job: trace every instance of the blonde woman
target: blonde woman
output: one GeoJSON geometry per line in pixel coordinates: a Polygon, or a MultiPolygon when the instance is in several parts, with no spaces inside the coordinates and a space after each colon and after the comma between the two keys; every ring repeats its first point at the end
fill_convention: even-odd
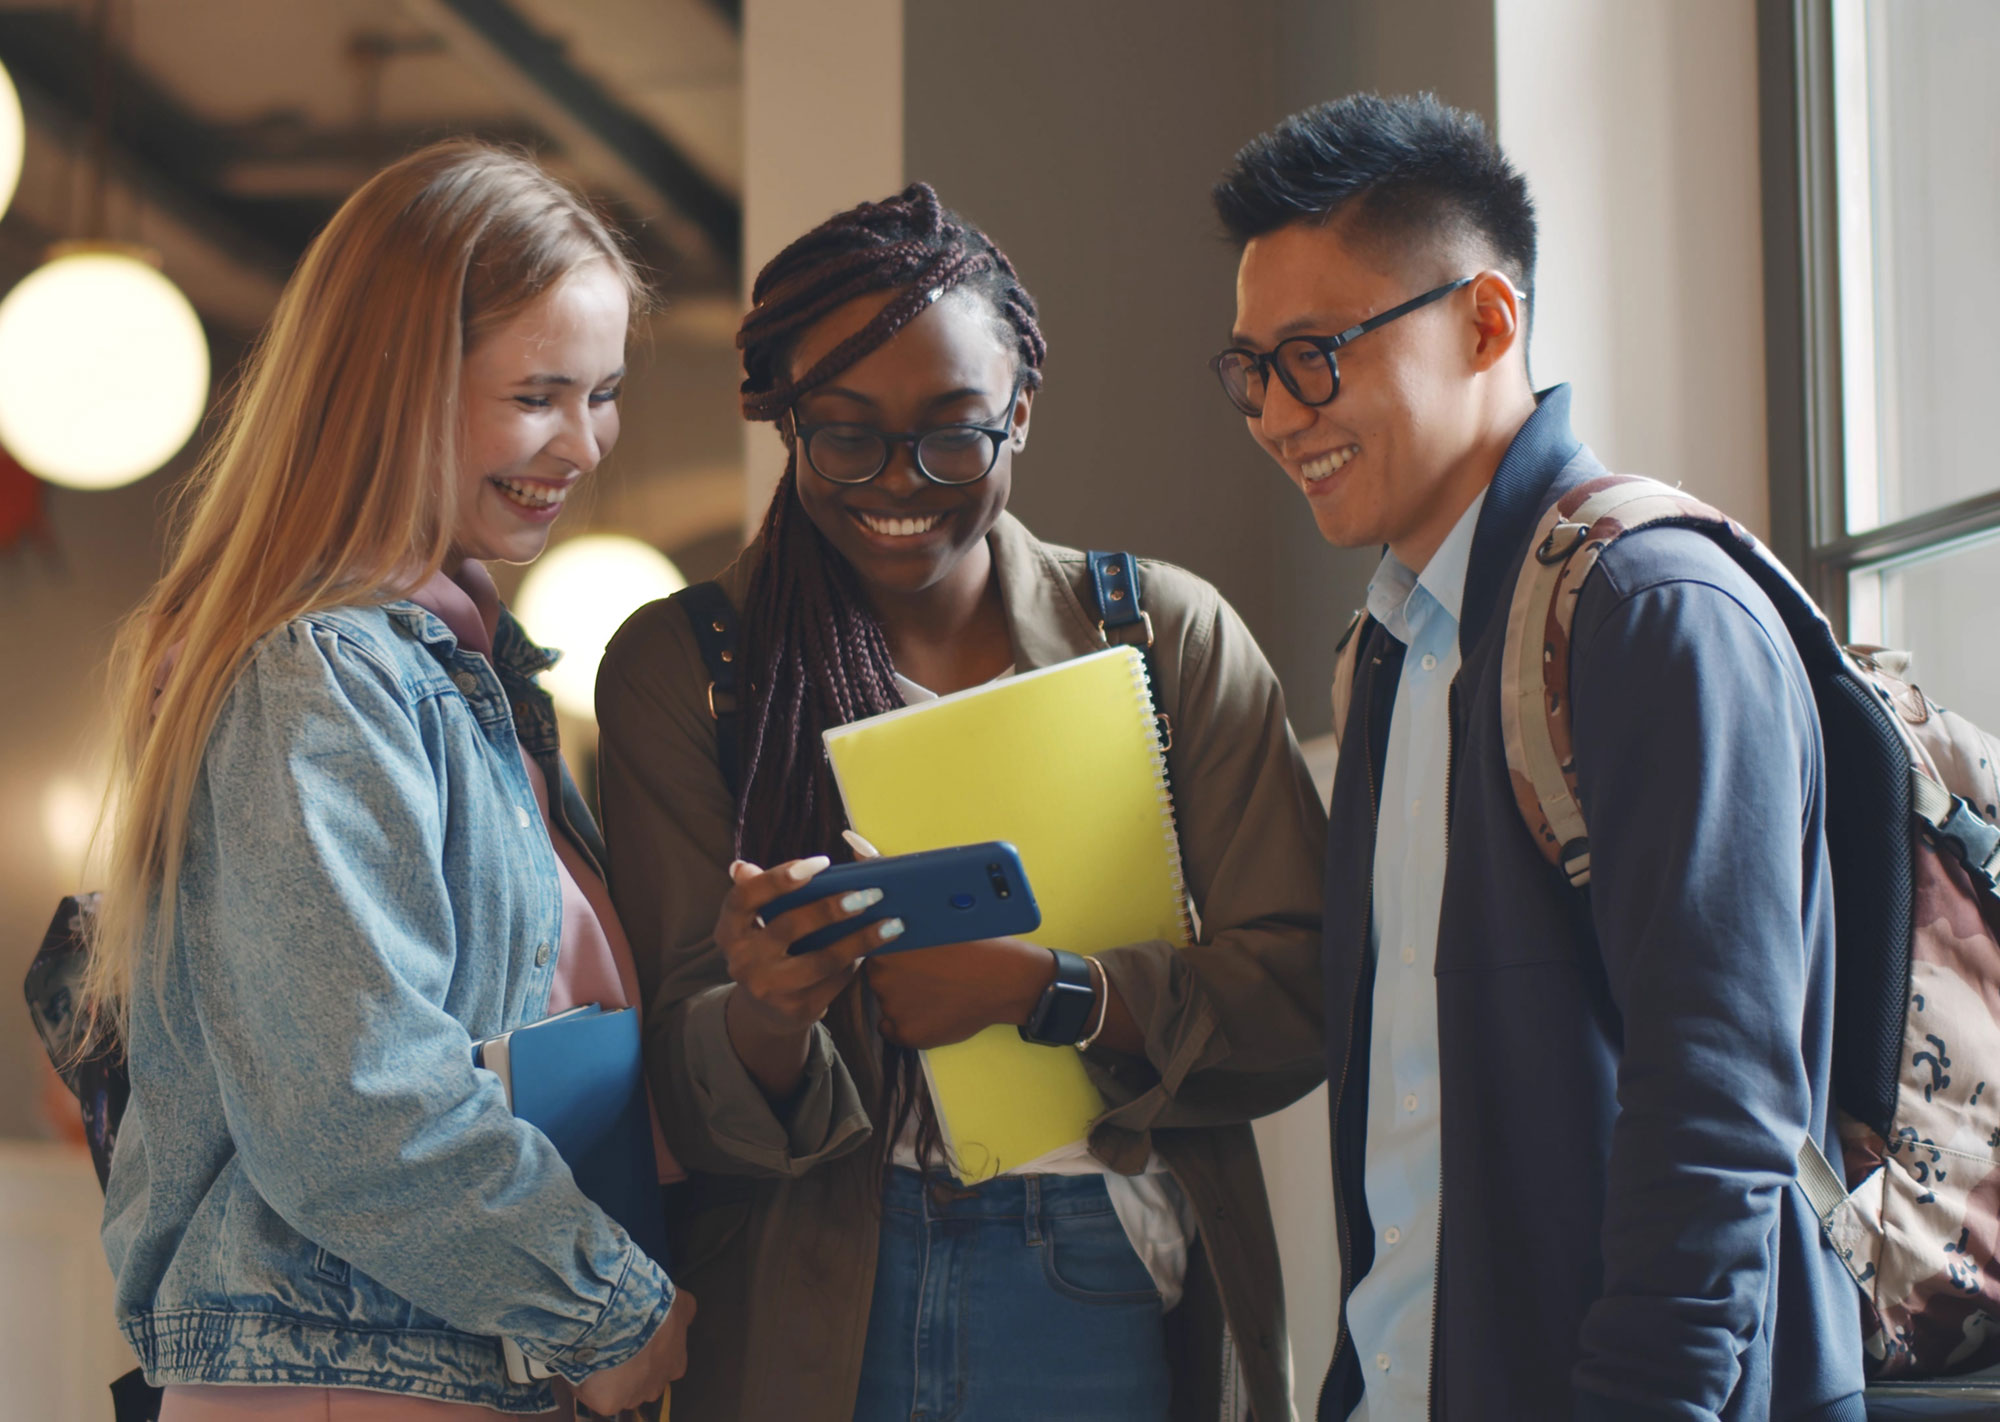
{"type": "Polygon", "coordinates": [[[630,954],[602,886],[598,836],[558,759],[552,710],[532,678],[549,660],[503,612],[481,561],[534,559],[569,495],[615,441],[628,317],[643,288],[618,244],[584,204],[528,161],[472,143],[433,146],[385,170],[350,199],[312,246],[288,287],[195,480],[171,569],[127,626],[120,648],[121,807],[90,996],[125,1031],[134,1090],[110,1173],[104,1230],[123,1330],[164,1397],[163,1422],[223,1417],[466,1420],[546,1411],[568,1400],[552,1383],[510,1384],[497,1339],[511,1336],[600,1413],[642,1404],[682,1372],[692,1300],[581,1194],[545,1137],[512,1118],[496,1080],[473,1069],[470,1043],[575,1001],[633,1001],[630,954]]]}

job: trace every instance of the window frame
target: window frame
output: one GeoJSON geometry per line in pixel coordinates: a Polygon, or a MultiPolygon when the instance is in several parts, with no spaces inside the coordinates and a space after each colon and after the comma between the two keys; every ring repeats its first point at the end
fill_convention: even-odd
{"type": "Polygon", "coordinates": [[[1843,641],[1849,640],[1849,580],[1858,569],[1936,552],[2000,531],[2000,488],[1856,533],[1847,533],[1834,96],[1832,0],[1758,0],[1757,15],[1764,251],[1768,453],[1772,548],[1815,597],[1843,641]]]}

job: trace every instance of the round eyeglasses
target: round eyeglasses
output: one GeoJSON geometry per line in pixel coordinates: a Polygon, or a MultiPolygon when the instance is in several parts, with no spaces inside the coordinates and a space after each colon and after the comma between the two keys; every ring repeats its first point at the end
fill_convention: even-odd
{"type": "Polygon", "coordinates": [[[1239,346],[1226,349],[1210,362],[1230,402],[1247,417],[1256,418],[1262,415],[1269,374],[1274,373],[1297,402],[1314,407],[1328,404],[1339,394],[1340,378],[1335,352],[1355,339],[1438,300],[1473,282],[1476,276],[1467,276],[1429,291],[1333,336],[1295,336],[1282,341],[1268,354],[1239,346]]]}
{"type": "MultiPolygon", "coordinates": [[[[894,445],[911,446],[915,466],[924,478],[939,485],[956,486],[978,482],[990,473],[1012,432],[1008,425],[948,424],[917,432],[889,433],[866,424],[842,422],[801,424],[794,409],[792,413],[794,439],[810,467],[822,478],[843,485],[861,485],[873,480],[887,467],[894,445]]],[[[1018,383],[1008,397],[1005,409],[1011,414],[1020,390],[1018,383]]]]}

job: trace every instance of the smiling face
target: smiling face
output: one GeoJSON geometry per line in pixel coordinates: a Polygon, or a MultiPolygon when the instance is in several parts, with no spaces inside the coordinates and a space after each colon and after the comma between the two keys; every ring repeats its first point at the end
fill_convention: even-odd
{"type": "MultiPolygon", "coordinates": [[[[1505,278],[1488,270],[1471,286],[1360,337],[1336,353],[1341,380],[1336,398],[1322,406],[1303,405],[1274,377],[1268,380],[1262,415],[1245,419],[1251,434],[1305,496],[1324,538],[1339,547],[1388,544],[1409,567],[1421,569],[1493,472],[1496,421],[1511,418],[1518,429],[1520,399],[1527,395],[1524,358],[1505,363],[1516,350],[1522,308],[1505,278]]],[[[1244,247],[1238,274],[1238,313],[1232,343],[1265,352],[1289,336],[1334,334],[1481,267],[1480,254],[1447,250],[1392,259],[1370,242],[1350,243],[1339,220],[1323,225],[1295,223],[1252,239],[1244,247]]]]}
{"type": "Polygon", "coordinates": [[[468,558],[522,563],[539,556],[568,495],[611,449],[619,433],[618,395],[624,372],[629,299],[626,287],[605,263],[593,261],[576,269],[508,321],[478,338],[466,354],[461,372],[461,463],[451,565],[468,558]]]}
{"type": "MultiPolygon", "coordinates": [[[[966,553],[979,547],[1008,502],[1012,456],[1025,441],[1033,392],[1023,388],[1008,406],[1020,373],[1012,344],[1004,342],[981,295],[961,289],[928,307],[877,349],[800,398],[794,410],[799,424],[849,423],[867,425],[889,434],[916,433],[952,423],[1012,428],[1015,437],[1002,445],[991,472],[974,484],[946,487],[922,477],[908,445],[893,446],[888,466],[867,485],[840,485],[817,475],[800,451],[796,481],[801,503],[812,521],[872,592],[906,596],[933,587],[963,567],[966,553]]],[[[835,309],[804,333],[788,362],[794,379],[871,320],[898,292],[884,291],[867,294],[835,309]]]]}

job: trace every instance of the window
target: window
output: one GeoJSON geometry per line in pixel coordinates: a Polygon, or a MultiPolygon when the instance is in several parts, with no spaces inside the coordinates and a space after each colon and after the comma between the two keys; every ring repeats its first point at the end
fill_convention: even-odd
{"type": "Polygon", "coordinates": [[[2000,3],[1984,0],[1766,0],[1763,29],[1767,274],[1770,289],[1774,543],[1806,580],[1847,640],[1909,648],[1915,677],[1934,698],[1988,726],[2000,726],[2000,465],[1991,429],[2000,413],[2000,333],[1988,294],[2000,279],[2000,86],[1991,81],[2000,46],[2000,3]]]}

